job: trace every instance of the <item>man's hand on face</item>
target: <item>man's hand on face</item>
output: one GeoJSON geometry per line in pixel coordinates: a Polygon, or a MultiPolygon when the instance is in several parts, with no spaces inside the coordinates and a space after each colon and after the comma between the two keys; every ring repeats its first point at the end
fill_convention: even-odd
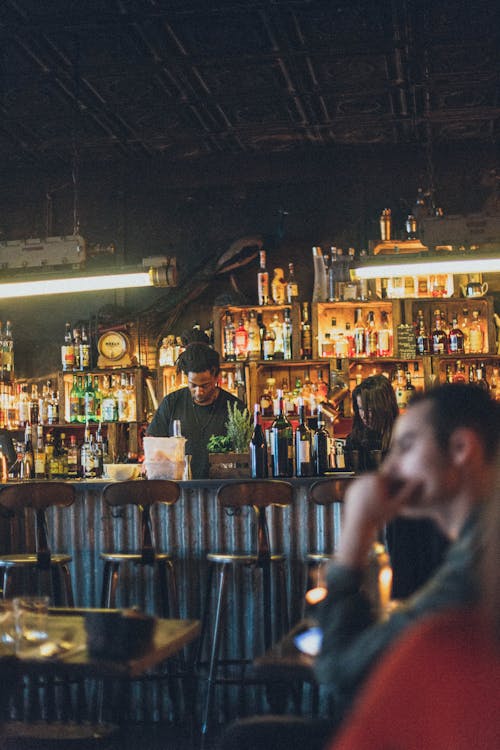
{"type": "Polygon", "coordinates": [[[391,520],[396,517],[405,504],[409,503],[421,485],[418,480],[403,483],[394,481],[391,477],[383,475],[383,471],[365,475],[353,481],[346,493],[343,524],[339,547],[335,557],[336,561],[349,567],[363,568],[367,565],[369,552],[378,532],[391,520]]]}

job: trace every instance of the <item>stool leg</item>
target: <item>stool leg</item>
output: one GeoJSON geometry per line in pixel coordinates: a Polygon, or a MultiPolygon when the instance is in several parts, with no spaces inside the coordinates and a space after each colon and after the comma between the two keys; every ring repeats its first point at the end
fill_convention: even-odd
{"type": "Polygon", "coordinates": [[[107,604],[108,608],[114,608],[116,605],[116,594],[118,582],[120,565],[116,562],[112,563],[111,571],[110,584],[108,592],[108,602],[107,604]]]}
{"type": "Polygon", "coordinates": [[[71,576],[69,569],[67,565],[62,565],[61,570],[64,579],[64,583],[66,599],[68,607],[74,607],[74,600],[71,576]]]}
{"type": "Polygon", "coordinates": [[[202,718],[201,735],[202,733],[202,748],[203,748],[208,728],[208,724],[213,698],[215,686],[215,677],[217,666],[217,661],[219,646],[221,618],[226,579],[226,566],[222,564],[219,576],[219,582],[214,626],[213,630],[207,684],[207,690],[204,708],[202,718]]]}
{"type": "Polygon", "coordinates": [[[210,612],[210,606],[212,583],[214,568],[213,564],[209,562],[206,579],[205,592],[202,614],[200,636],[199,636],[195,662],[196,667],[199,668],[202,662],[204,645],[210,612]]]}
{"type": "Polygon", "coordinates": [[[111,578],[111,564],[109,561],[105,561],[104,565],[101,598],[101,608],[109,607],[110,586],[111,578]]]}
{"type": "Polygon", "coordinates": [[[271,577],[270,560],[265,560],[261,563],[262,575],[263,603],[264,640],[265,651],[269,650],[272,644],[272,624],[271,619],[272,611],[271,588],[271,577]]]}

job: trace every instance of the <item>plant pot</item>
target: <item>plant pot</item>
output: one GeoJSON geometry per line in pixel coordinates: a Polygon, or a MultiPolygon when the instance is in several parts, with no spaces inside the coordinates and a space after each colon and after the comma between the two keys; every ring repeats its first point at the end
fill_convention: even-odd
{"type": "Polygon", "coordinates": [[[249,452],[242,453],[230,452],[222,453],[209,453],[209,479],[228,478],[248,478],[251,476],[250,465],[250,459],[249,452]]]}

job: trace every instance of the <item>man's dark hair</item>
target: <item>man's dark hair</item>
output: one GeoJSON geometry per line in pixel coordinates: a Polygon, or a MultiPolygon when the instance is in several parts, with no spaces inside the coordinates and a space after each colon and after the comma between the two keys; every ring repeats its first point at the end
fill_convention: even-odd
{"type": "Polygon", "coordinates": [[[445,384],[431,389],[423,393],[418,393],[411,400],[410,405],[427,402],[431,403],[431,413],[430,417],[437,439],[444,451],[448,448],[450,436],[456,430],[460,428],[467,428],[476,432],[482,442],[486,459],[494,461],[499,442],[500,422],[500,408],[498,402],[492,399],[487,391],[474,384],[445,384]]]}
{"type": "Polygon", "coordinates": [[[176,368],[178,373],[182,372],[186,374],[190,372],[198,373],[202,372],[209,371],[214,375],[218,374],[220,370],[220,358],[218,352],[204,342],[193,342],[188,345],[178,358],[176,364],[176,368]]]}

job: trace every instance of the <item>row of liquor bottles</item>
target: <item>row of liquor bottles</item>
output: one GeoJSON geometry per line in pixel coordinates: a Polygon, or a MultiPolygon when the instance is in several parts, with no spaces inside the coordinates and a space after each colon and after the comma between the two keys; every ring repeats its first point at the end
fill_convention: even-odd
{"type": "Polygon", "coordinates": [[[87,329],[84,325],[72,327],[71,322],[65,323],[65,331],[63,343],[61,347],[61,365],[63,371],[82,371],[90,369],[92,365],[91,358],[91,345],[87,329]]]}
{"type": "Polygon", "coordinates": [[[18,457],[18,476],[23,479],[63,479],[98,478],[102,476],[104,464],[109,463],[111,459],[108,455],[107,442],[102,434],[100,424],[94,436],[87,423],[82,444],[80,444],[73,433],[68,439],[65,433],[57,431],[49,432],[45,437],[43,425],[32,425],[27,424],[25,428],[25,440],[18,457]]]}
{"type": "MultiPolygon", "coordinates": [[[[252,309],[239,311],[236,326],[233,311],[225,311],[222,335],[223,357],[225,361],[313,359],[313,339],[309,303],[302,303],[298,341],[294,336],[291,309],[286,307],[281,311],[269,312],[267,324],[262,313],[252,309]],[[299,351],[294,352],[294,341],[299,351]]],[[[337,317],[331,317],[329,325],[322,321],[318,331],[318,356],[342,358],[375,357],[394,357],[393,329],[389,311],[385,309],[369,309],[354,307],[351,314],[350,309],[342,308],[343,327],[337,323],[337,317]],[[352,320],[347,319],[352,314],[352,320]]],[[[426,325],[423,311],[419,308],[414,326],[416,355],[433,354],[479,354],[488,352],[487,320],[483,320],[480,309],[469,310],[464,307],[460,317],[455,312],[451,321],[447,320],[444,308],[434,310],[430,331],[426,325]]]]}
{"type": "Polygon", "coordinates": [[[131,422],[137,420],[137,404],[134,374],[124,372],[119,375],[73,375],[73,381],[69,396],[69,423],[108,422],[131,422]]]}
{"type": "Polygon", "coordinates": [[[317,426],[313,431],[308,427],[304,404],[300,403],[298,409],[298,426],[294,429],[286,414],[282,390],[278,392],[278,412],[269,429],[265,432],[261,423],[261,407],[257,403],[254,408],[254,427],[250,445],[251,476],[255,478],[267,478],[270,474],[273,478],[316,476],[321,476],[336,469],[345,469],[345,463],[342,442],[334,440],[327,428],[321,403],[317,410],[317,426]]]}
{"type": "Polygon", "coordinates": [[[61,404],[59,391],[55,388],[50,380],[40,387],[35,383],[30,387],[26,384],[0,384],[0,427],[11,429],[23,428],[28,423],[32,425],[56,425],[66,421],[75,424],[106,422],[130,422],[137,421],[137,399],[134,375],[130,373],[95,375],[89,373],[84,375],[74,374],[66,405],[67,413],[60,413],[65,409],[61,404]]]}

